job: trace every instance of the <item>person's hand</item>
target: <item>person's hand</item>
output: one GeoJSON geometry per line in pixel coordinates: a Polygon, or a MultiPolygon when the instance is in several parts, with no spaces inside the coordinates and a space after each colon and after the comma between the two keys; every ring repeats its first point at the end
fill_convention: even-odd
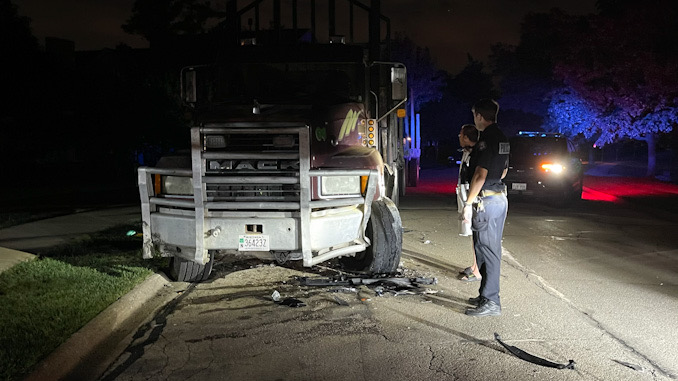
{"type": "Polygon", "coordinates": [[[466,223],[471,223],[473,210],[472,209],[472,205],[466,204],[465,203],[462,212],[462,221],[466,223]]]}

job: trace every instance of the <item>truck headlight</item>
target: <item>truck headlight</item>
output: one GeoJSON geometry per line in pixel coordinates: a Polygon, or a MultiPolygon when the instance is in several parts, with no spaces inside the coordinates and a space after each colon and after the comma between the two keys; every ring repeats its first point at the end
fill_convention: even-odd
{"type": "Polygon", "coordinates": [[[361,181],[360,176],[323,176],[321,179],[321,195],[324,196],[353,195],[361,195],[361,181]]]}
{"type": "Polygon", "coordinates": [[[176,176],[162,176],[162,187],[163,191],[167,194],[180,195],[193,195],[192,179],[190,177],[176,176]]]}

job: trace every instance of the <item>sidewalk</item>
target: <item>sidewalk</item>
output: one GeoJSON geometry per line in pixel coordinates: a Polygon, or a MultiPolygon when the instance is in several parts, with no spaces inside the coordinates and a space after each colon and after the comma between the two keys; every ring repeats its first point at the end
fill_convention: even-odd
{"type": "Polygon", "coordinates": [[[0,230],[0,272],[5,270],[22,261],[31,259],[40,254],[42,250],[66,243],[70,240],[124,223],[133,223],[140,220],[140,207],[133,206],[117,208],[100,209],[40,220],[7,228],[0,230]]]}
{"type": "MultiPolygon", "coordinates": [[[[163,275],[156,273],[119,299],[79,330],[36,366],[35,371],[25,379],[38,381],[71,379],[75,380],[96,379],[113,360],[112,355],[122,352],[127,336],[131,334],[156,311],[171,300],[177,294],[173,283],[163,275]]],[[[22,262],[36,259],[42,250],[63,244],[88,234],[104,230],[120,224],[135,223],[141,219],[140,208],[135,205],[117,208],[99,209],[27,223],[0,230],[0,273],[22,262]]]]}
{"type": "Polygon", "coordinates": [[[2,247],[0,247],[0,272],[5,271],[13,266],[25,261],[29,261],[35,259],[36,255],[20,251],[2,247]]]}

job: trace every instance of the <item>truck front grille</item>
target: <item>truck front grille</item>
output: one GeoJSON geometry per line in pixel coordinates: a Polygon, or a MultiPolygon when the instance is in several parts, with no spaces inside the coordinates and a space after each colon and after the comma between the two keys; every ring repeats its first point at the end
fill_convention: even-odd
{"type": "Polygon", "coordinates": [[[205,188],[206,201],[212,210],[247,209],[299,209],[301,186],[300,160],[303,156],[302,152],[308,152],[307,127],[275,126],[268,126],[260,128],[244,126],[231,127],[205,127],[199,129],[199,136],[192,137],[201,145],[200,158],[204,172],[203,181],[205,188]]]}

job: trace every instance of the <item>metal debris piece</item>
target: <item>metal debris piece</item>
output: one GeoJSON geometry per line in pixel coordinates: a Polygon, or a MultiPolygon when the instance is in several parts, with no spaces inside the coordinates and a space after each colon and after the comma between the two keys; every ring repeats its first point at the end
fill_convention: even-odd
{"type": "Polygon", "coordinates": [[[356,288],[352,287],[336,287],[338,288],[329,289],[328,292],[339,293],[357,293],[358,291],[356,288]]]}
{"type": "Polygon", "coordinates": [[[353,277],[349,278],[341,276],[342,277],[330,277],[314,278],[302,277],[298,278],[301,284],[307,286],[345,286],[368,285],[389,285],[387,284],[408,288],[415,288],[420,284],[430,285],[437,284],[437,278],[431,278],[418,277],[414,278],[392,277],[376,278],[367,278],[353,277]]]}
{"type": "Polygon", "coordinates": [[[298,279],[301,285],[310,286],[350,286],[351,284],[348,279],[343,277],[333,278],[321,277],[323,278],[317,278],[299,277],[298,279]]]}
{"type": "Polygon", "coordinates": [[[417,294],[413,292],[408,290],[404,290],[402,291],[393,291],[393,292],[395,296],[406,295],[415,295],[417,294]]]}
{"type": "Polygon", "coordinates": [[[378,286],[374,288],[374,289],[376,296],[383,296],[384,290],[385,289],[381,286],[378,286]]]}
{"type": "Polygon", "coordinates": [[[499,333],[494,333],[495,339],[506,349],[517,357],[521,359],[538,365],[560,369],[574,369],[575,362],[570,359],[568,364],[561,364],[555,363],[550,361],[530,354],[516,347],[505,344],[501,339],[499,333]]]}
{"type": "Polygon", "coordinates": [[[408,295],[427,294],[436,293],[436,291],[421,288],[420,285],[433,285],[437,284],[437,278],[432,278],[418,277],[410,278],[393,276],[391,277],[376,277],[372,278],[362,277],[352,277],[339,276],[335,277],[325,277],[317,278],[299,277],[298,280],[302,286],[335,286],[328,292],[358,293],[357,289],[351,286],[365,285],[374,291],[376,296],[382,296],[387,293],[391,293],[395,296],[408,295]]]}
{"type": "Polygon", "coordinates": [[[429,285],[433,285],[437,284],[437,278],[433,277],[434,278],[419,277],[413,278],[413,283],[420,284],[429,285]]]}

